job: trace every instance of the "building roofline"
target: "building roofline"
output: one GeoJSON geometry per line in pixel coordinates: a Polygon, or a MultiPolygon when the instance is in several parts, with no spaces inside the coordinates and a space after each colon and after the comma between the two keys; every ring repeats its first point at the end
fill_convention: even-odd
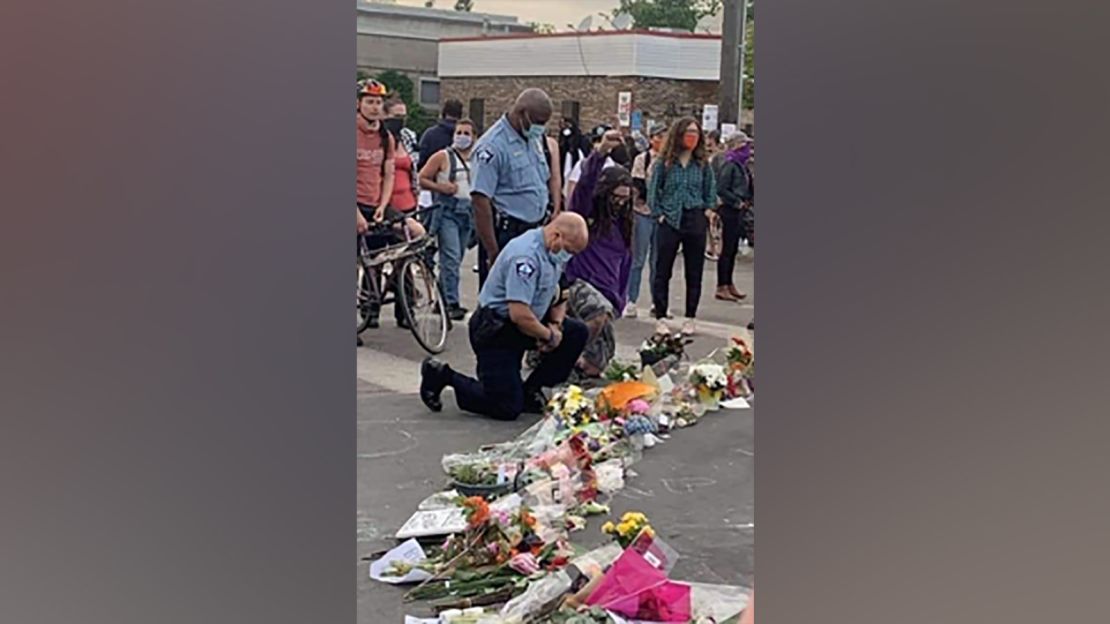
{"type": "Polygon", "coordinates": [[[612,36],[619,35],[637,35],[664,38],[681,39],[698,39],[721,40],[723,36],[706,33],[682,33],[665,32],[641,29],[633,30],[598,31],[582,32],[565,32],[545,34],[537,33],[493,33],[483,36],[449,37],[438,39],[442,43],[503,40],[532,39],[570,37],[612,36]]]}
{"type": "Polygon", "coordinates": [[[356,0],[356,10],[361,13],[388,14],[431,19],[471,23],[481,23],[488,21],[494,25],[504,25],[527,26],[519,22],[516,16],[485,13],[456,11],[447,9],[440,9],[402,5],[367,2],[363,0],[356,0]]]}

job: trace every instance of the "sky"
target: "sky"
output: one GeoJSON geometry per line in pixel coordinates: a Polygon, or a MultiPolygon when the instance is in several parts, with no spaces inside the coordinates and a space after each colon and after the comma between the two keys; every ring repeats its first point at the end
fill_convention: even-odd
{"type": "MultiPolygon", "coordinates": [[[[568,23],[576,25],[587,15],[595,15],[599,12],[609,13],[619,5],[619,0],[474,0],[473,11],[515,16],[523,23],[533,22],[553,24],[559,30],[565,29],[568,23]]],[[[448,9],[454,7],[454,0],[435,0],[435,8],[448,9]]],[[[416,6],[424,6],[424,0],[397,0],[397,4],[416,6]]],[[[595,17],[595,26],[600,19],[595,17]]]]}

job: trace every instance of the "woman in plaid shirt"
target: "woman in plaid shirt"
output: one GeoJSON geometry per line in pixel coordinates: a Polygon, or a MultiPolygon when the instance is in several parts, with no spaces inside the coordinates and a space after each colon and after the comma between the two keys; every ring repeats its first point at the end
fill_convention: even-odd
{"type": "Polygon", "coordinates": [[[656,236],[657,263],[653,292],[653,315],[658,319],[665,319],[668,311],[669,284],[679,249],[683,253],[686,290],[685,321],[682,330],[685,335],[692,335],[695,331],[694,320],[701,294],[702,276],[705,261],[706,235],[709,214],[716,205],[716,183],[706,150],[705,139],[699,123],[694,118],[686,117],[673,124],[661,154],[654,162],[648,189],[648,203],[652,214],[660,223],[656,236]]]}

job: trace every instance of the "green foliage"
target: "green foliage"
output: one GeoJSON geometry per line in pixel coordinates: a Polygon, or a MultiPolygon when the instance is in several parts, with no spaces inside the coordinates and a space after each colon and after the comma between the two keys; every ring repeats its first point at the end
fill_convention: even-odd
{"type": "Polygon", "coordinates": [[[472,11],[473,7],[473,0],[456,0],[455,7],[454,7],[456,11],[468,12],[472,11]]]}
{"type": "Polygon", "coordinates": [[[406,126],[415,132],[419,136],[429,127],[434,124],[435,120],[423,107],[419,102],[413,82],[405,75],[394,70],[387,70],[376,75],[375,79],[385,84],[391,94],[396,94],[405,102],[407,110],[406,126]]]}
{"type": "Polygon", "coordinates": [[[535,32],[539,34],[551,34],[556,32],[556,28],[553,24],[545,23],[529,22],[529,27],[535,32]]]}
{"type": "Polygon", "coordinates": [[[621,0],[618,8],[613,11],[613,16],[626,13],[633,17],[634,28],[676,28],[693,32],[699,19],[708,15],[714,15],[721,10],[722,0],[621,0]]]}

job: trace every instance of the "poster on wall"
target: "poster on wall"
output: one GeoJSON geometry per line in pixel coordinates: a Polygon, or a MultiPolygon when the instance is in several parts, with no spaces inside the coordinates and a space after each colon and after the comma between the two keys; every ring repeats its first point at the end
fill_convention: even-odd
{"type": "Polygon", "coordinates": [[[632,92],[623,91],[618,93],[618,116],[620,127],[629,127],[631,123],[632,99],[632,92]]]}
{"type": "Polygon", "coordinates": [[[708,104],[703,107],[702,122],[703,130],[709,132],[717,129],[718,125],[718,106],[708,104]]]}

